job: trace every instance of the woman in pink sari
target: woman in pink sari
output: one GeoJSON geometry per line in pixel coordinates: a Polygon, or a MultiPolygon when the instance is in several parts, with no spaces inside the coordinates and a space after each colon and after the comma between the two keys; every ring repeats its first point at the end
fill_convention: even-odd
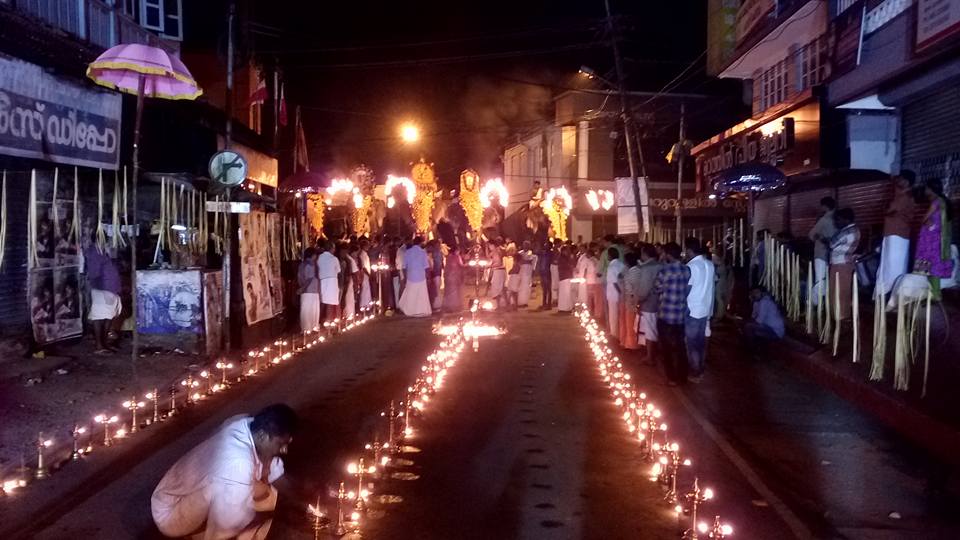
{"type": "Polygon", "coordinates": [[[444,275],[443,285],[444,289],[443,300],[443,311],[447,313],[458,313],[463,311],[463,296],[462,287],[464,278],[463,271],[463,263],[457,247],[452,247],[447,255],[445,264],[443,269],[444,275]]]}
{"type": "Polygon", "coordinates": [[[925,192],[926,198],[931,203],[919,232],[915,259],[914,272],[928,275],[934,299],[940,299],[940,279],[952,276],[953,262],[951,258],[952,214],[950,201],[944,196],[942,182],[937,179],[927,181],[925,192]]]}

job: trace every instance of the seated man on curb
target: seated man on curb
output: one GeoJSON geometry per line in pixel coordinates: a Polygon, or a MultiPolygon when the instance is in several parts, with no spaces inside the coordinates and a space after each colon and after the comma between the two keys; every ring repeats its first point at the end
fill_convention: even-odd
{"type": "Polygon", "coordinates": [[[242,540],[261,540],[267,536],[272,522],[271,514],[277,503],[277,490],[271,485],[283,475],[283,463],[280,457],[286,453],[297,423],[296,413],[287,405],[276,404],[267,407],[252,417],[243,415],[228,419],[215,434],[182,457],[164,476],[152,495],[151,506],[154,521],[161,532],[166,536],[209,540],[235,538],[242,540]]]}
{"type": "Polygon", "coordinates": [[[785,325],[783,317],[777,305],[768,293],[758,285],[751,287],[750,296],[753,303],[752,320],[746,323],[743,329],[744,343],[746,350],[751,356],[755,355],[759,347],[767,343],[781,340],[785,335],[785,325]]]}

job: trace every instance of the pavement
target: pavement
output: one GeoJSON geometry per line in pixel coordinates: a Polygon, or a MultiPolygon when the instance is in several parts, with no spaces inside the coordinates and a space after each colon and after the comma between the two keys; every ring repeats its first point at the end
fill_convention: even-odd
{"type": "MultiPolygon", "coordinates": [[[[676,538],[679,530],[675,515],[662,500],[662,487],[646,478],[650,465],[640,460],[638,444],[626,433],[572,316],[521,311],[502,315],[509,334],[481,342],[479,353],[467,351],[420,419],[399,463],[377,487],[362,536],[375,539],[522,538],[676,538]]],[[[641,365],[634,352],[620,353],[637,382],[663,410],[672,437],[694,464],[682,474],[680,485],[687,488],[695,476],[718,495],[702,508],[707,520],[718,514],[735,527],[735,538],[960,538],[960,522],[949,509],[957,506],[948,496],[931,497],[931,487],[951,472],[943,463],[791,367],[787,354],[751,361],[741,356],[733,331],[720,328],[711,340],[704,383],[670,389],[657,369],[641,365]]],[[[395,318],[373,322],[265,373],[257,383],[243,385],[115,447],[98,451],[50,478],[42,491],[35,486],[0,502],[0,538],[157,538],[149,514],[149,496],[164,471],[181,455],[208,436],[224,419],[280,400],[289,403],[303,415],[304,427],[293,442],[286,469],[294,489],[283,493],[270,538],[312,538],[304,509],[320,494],[330,506],[329,492],[347,477],[343,469],[363,444],[386,428],[379,414],[390,399],[398,398],[438,339],[430,334],[430,320],[395,318]]]]}

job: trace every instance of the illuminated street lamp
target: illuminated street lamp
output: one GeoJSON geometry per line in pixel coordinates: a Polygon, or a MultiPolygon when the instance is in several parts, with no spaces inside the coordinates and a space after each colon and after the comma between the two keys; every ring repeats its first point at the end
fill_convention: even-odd
{"type": "Polygon", "coordinates": [[[406,123],[401,126],[400,130],[401,138],[405,143],[415,143],[420,139],[420,135],[419,128],[415,125],[411,123],[406,123]]]}

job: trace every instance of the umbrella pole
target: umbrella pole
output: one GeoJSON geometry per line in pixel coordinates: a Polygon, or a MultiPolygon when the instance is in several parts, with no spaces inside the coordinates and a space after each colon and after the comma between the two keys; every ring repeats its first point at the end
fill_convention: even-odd
{"type": "Polygon", "coordinates": [[[138,349],[139,345],[137,293],[137,238],[139,230],[138,213],[139,147],[146,78],[141,74],[139,78],[133,140],[132,169],[132,211],[134,224],[133,231],[130,235],[131,290],[131,302],[133,318],[131,358],[131,364],[134,380],[138,381],[137,368],[138,349]]]}

